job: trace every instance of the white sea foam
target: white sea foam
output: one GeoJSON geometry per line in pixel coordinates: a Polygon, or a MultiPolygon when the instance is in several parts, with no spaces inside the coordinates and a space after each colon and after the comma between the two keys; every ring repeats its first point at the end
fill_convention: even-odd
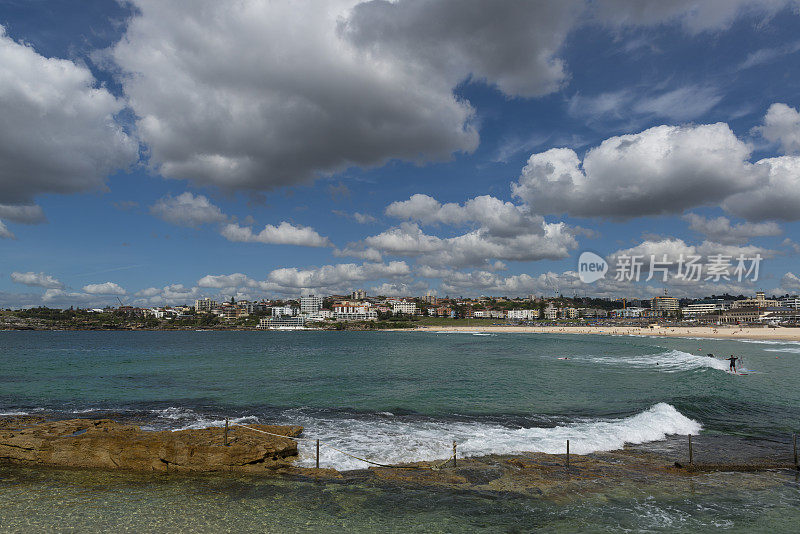
{"type": "Polygon", "coordinates": [[[646,355],[620,355],[598,356],[570,356],[570,360],[579,361],[587,361],[597,364],[622,366],[636,368],[650,368],[669,373],[706,368],[726,371],[730,368],[727,361],[703,355],[697,355],[677,350],[670,350],[662,353],[646,355]]]}
{"type": "MultiPolygon", "coordinates": [[[[192,429],[201,429],[211,427],[221,427],[225,425],[225,419],[209,417],[198,413],[192,409],[176,407],[169,407],[169,408],[158,410],[151,410],[158,418],[167,420],[169,425],[173,431],[192,429]]],[[[229,424],[252,424],[258,422],[258,418],[254,416],[245,416],[236,418],[229,418],[229,424]]],[[[144,429],[155,429],[155,426],[150,425],[144,429]]]]}
{"type": "MultiPolygon", "coordinates": [[[[452,441],[458,442],[458,456],[474,456],[528,452],[564,453],[566,440],[570,440],[570,451],[579,454],[620,449],[626,444],[637,444],[664,439],[669,434],[698,434],[701,424],[684,416],[669,404],[660,403],[632,417],[575,423],[551,428],[511,428],[496,424],[452,422],[410,422],[386,420],[300,418],[294,422],[305,427],[304,437],[319,438],[321,442],[377,462],[390,464],[413,461],[447,459],[452,453],[452,441]]],[[[365,468],[367,464],[323,446],[320,451],[320,466],[343,470],[365,468]]],[[[313,443],[301,442],[299,446],[300,456],[299,465],[313,466],[315,450],[313,443]]]]}
{"type": "Polygon", "coordinates": [[[800,354],[800,347],[784,347],[786,348],[764,349],[764,351],[769,352],[774,352],[793,353],[800,354]]]}

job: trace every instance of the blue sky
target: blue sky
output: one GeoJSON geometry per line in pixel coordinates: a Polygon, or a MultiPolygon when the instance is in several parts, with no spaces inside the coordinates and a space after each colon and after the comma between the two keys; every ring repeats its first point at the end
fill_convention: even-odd
{"type": "Polygon", "coordinates": [[[797,293],[800,204],[800,5],[795,1],[769,0],[724,2],[596,0],[552,3],[413,0],[327,3],[325,11],[313,2],[242,2],[235,7],[200,1],[190,9],[148,0],[129,2],[0,2],[0,237],[0,306],[83,306],[122,301],[143,305],[176,304],[202,296],[256,298],[367,289],[370,294],[516,295],[564,293],[646,297],[668,288],[675,295],[753,292],[797,293]],[[680,255],[763,256],[758,280],[638,282],[613,279],[614,261],[625,253],[677,261],[680,255]],[[607,258],[613,270],[604,280],[586,285],[576,277],[577,257],[587,249],[607,258]]]}

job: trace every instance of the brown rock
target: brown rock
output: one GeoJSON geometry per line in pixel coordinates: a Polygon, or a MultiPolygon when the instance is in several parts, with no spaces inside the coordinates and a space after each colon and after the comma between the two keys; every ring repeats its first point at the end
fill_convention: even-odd
{"type": "Polygon", "coordinates": [[[267,432],[288,436],[284,438],[258,433],[241,426],[231,426],[228,433],[228,446],[224,446],[224,428],[193,430],[152,432],[106,419],[96,420],[77,419],[56,422],[0,421],[0,459],[57,466],[142,470],[213,471],[247,471],[252,472],[289,466],[297,456],[297,443],[287,437],[297,437],[304,429],[297,426],[247,425],[267,432]]]}

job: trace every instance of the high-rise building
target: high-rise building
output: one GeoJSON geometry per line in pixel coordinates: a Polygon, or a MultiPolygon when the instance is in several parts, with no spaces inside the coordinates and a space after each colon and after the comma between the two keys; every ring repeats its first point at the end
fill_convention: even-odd
{"type": "Polygon", "coordinates": [[[361,289],[357,289],[352,292],[352,299],[355,300],[362,300],[366,298],[367,294],[365,290],[361,289]]]}
{"type": "Polygon", "coordinates": [[[300,310],[301,314],[312,314],[316,313],[322,309],[323,301],[322,297],[320,297],[313,295],[306,296],[302,296],[300,299],[300,310]]]}
{"type": "Polygon", "coordinates": [[[195,301],[195,312],[209,312],[213,309],[217,307],[217,302],[209,298],[202,298],[204,299],[199,299],[195,301]]]}

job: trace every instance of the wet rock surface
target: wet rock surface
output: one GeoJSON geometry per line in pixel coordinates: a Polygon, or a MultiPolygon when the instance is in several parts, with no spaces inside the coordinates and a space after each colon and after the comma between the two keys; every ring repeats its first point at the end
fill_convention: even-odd
{"type": "Polygon", "coordinates": [[[0,459],[25,463],[54,466],[155,471],[211,472],[216,471],[261,472],[290,466],[297,455],[297,443],[288,438],[302,433],[303,427],[296,426],[247,425],[253,428],[280,435],[286,438],[257,433],[240,426],[232,426],[228,432],[226,446],[224,428],[155,432],[141,430],[138,426],[120,423],[109,419],[76,419],[50,422],[34,417],[7,417],[0,420],[0,459]]]}

